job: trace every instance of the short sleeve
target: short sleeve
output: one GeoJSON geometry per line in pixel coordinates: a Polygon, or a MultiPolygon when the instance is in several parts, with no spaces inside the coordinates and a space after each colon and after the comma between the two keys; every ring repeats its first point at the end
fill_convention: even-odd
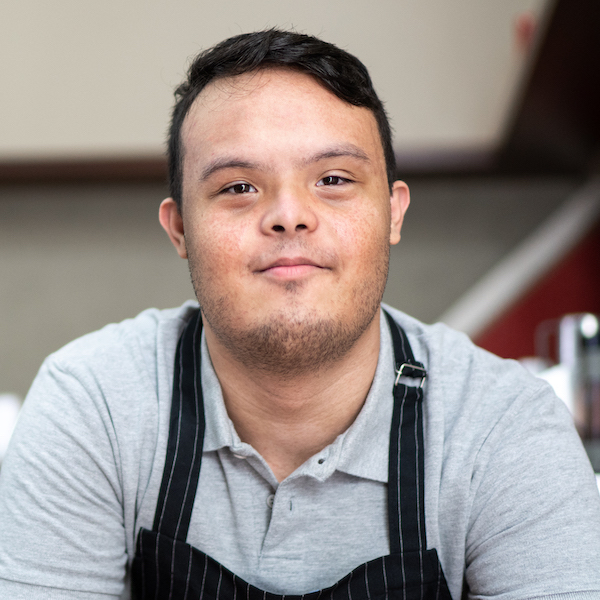
{"type": "Polygon", "coordinates": [[[21,592],[30,600],[41,598],[81,598],[118,599],[124,588],[127,557],[123,519],[122,485],[118,443],[100,387],[92,376],[75,377],[50,357],[42,367],[25,402],[0,474],[0,597],[18,597],[21,592]]]}
{"type": "Polygon", "coordinates": [[[582,597],[600,598],[600,500],[594,475],[566,408],[545,385],[534,394],[513,404],[491,431],[481,447],[472,476],[472,507],[466,542],[466,580],[471,598],[513,598],[553,596],[563,593],[586,592],[582,597]]]}

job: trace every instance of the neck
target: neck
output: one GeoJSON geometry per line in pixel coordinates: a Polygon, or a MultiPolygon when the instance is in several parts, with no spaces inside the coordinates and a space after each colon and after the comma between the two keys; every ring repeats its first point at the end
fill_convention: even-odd
{"type": "Polygon", "coordinates": [[[225,406],[241,440],[253,446],[270,466],[278,481],[282,481],[309,458],[330,444],[351,425],[362,408],[375,374],[379,353],[380,315],[378,310],[374,319],[346,355],[323,368],[296,375],[292,378],[247,367],[238,360],[221,344],[205,321],[206,338],[212,363],[222,388],[225,406]]]}

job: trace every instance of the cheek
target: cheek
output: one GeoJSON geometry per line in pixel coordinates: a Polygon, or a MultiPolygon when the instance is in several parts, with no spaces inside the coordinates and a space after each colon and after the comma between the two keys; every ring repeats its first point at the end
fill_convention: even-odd
{"type": "Polygon", "coordinates": [[[243,241],[245,237],[243,224],[227,223],[222,220],[200,217],[199,222],[202,224],[194,229],[190,239],[186,238],[188,253],[193,257],[195,266],[199,270],[201,275],[211,277],[218,274],[221,279],[229,272],[239,272],[243,266],[243,261],[246,254],[243,248],[243,241]]]}
{"type": "Polygon", "coordinates": [[[335,225],[335,231],[340,241],[343,256],[349,261],[353,261],[357,270],[369,270],[374,266],[372,262],[386,256],[386,251],[389,241],[389,226],[385,216],[375,209],[369,212],[363,211],[335,225]]]}

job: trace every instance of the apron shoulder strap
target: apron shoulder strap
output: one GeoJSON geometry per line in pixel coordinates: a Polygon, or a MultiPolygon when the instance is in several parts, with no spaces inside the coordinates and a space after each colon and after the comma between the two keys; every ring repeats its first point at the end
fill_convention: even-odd
{"type": "Polygon", "coordinates": [[[394,396],[394,405],[390,435],[390,448],[388,482],[388,514],[390,530],[390,548],[392,553],[399,553],[415,551],[424,552],[427,547],[425,526],[423,416],[422,406],[423,396],[423,383],[427,374],[423,364],[416,361],[405,332],[394,320],[388,312],[384,311],[391,332],[394,350],[395,368],[397,374],[393,392],[394,396]],[[403,377],[420,379],[420,386],[409,386],[399,380],[403,377]]]}
{"type": "Polygon", "coordinates": [[[200,355],[202,322],[199,308],[186,326],[178,342],[175,359],[172,400],[167,451],[153,528],[157,532],[185,542],[190,522],[200,471],[205,425],[201,378],[201,360],[200,355]]]}

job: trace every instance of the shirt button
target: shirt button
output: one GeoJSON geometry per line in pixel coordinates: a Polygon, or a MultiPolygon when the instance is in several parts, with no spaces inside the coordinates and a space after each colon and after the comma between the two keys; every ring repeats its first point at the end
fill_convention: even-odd
{"type": "Polygon", "coordinates": [[[266,502],[269,508],[273,508],[274,501],[275,499],[275,495],[272,494],[267,497],[267,501],[266,502]]]}

